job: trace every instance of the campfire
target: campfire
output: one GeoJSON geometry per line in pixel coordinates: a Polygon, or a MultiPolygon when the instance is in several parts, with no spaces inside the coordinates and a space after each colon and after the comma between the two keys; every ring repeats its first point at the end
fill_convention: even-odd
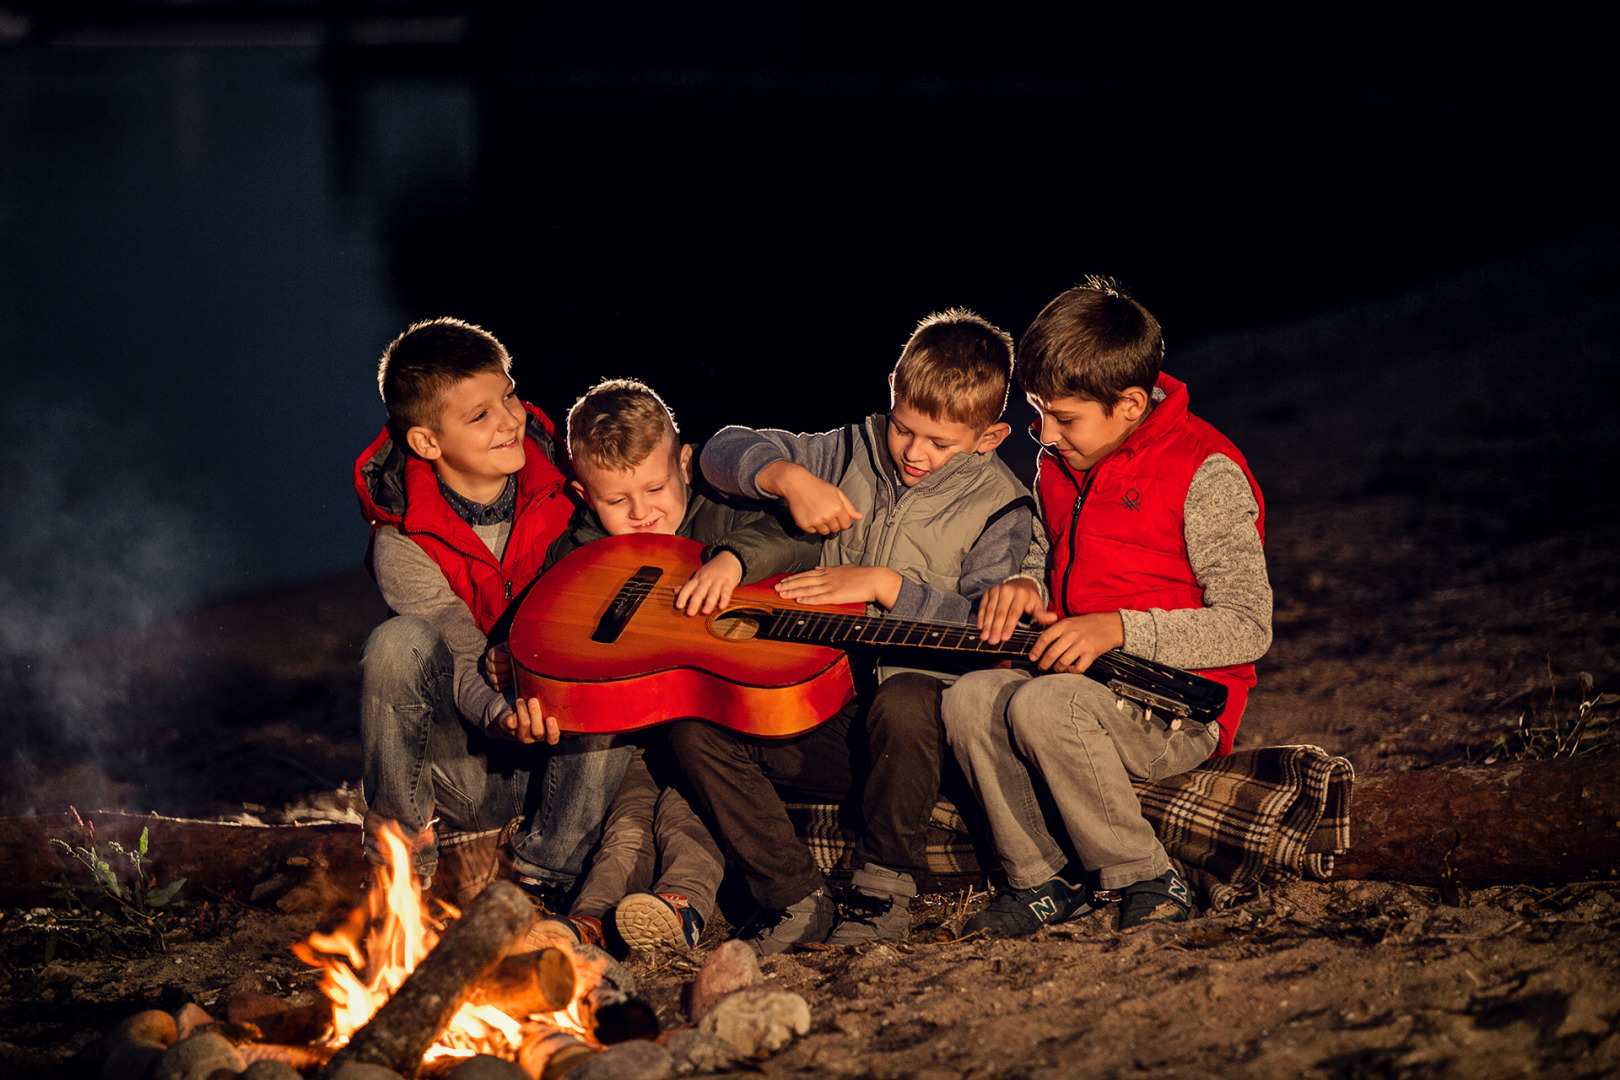
{"type": "Polygon", "coordinates": [[[626,994],[603,978],[612,962],[604,954],[543,930],[526,895],[505,881],[491,884],[464,914],[438,900],[433,913],[424,905],[405,842],[393,832],[385,834],[388,863],[378,869],[366,897],[334,931],[313,934],[292,948],[301,959],[323,972],[321,988],[332,1003],[332,1025],[324,1046],[333,1066],[349,1061],[381,1065],[406,1075],[435,1075],[478,1053],[519,1062],[533,1077],[557,1071],[555,1058],[588,1054],[602,1047],[597,1034],[599,1014],[631,1006],[626,994]],[[525,938],[538,939],[540,948],[525,948],[525,938]]]}
{"type": "Polygon", "coordinates": [[[337,928],[312,934],[291,947],[296,956],[321,972],[322,1002],[297,1006],[250,993],[230,1000],[226,1021],[216,1021],[195,1004],[171,1014],[151,1009],[125,1018],[89,1055],[105,1080],[145,1080],[163,1062],[161,1075],[235,1075],[257,1062],[273,1062],[309,1080],[350,1074],[349,1064],[406,1077],[447,1077],[466,1064],[476,1075],[500,1058],[535,1080],[555,1080],[601,1053],[638,1075],[721,1071],[743,1060],[758,1061],[810,1030],[809,1005],[796,993],[768,989],[753,953],[743,942],[724,942],[700,966],[686,996],[690,1024],[663,1032],[654,1010],[637,998],[630,973],[604,950],[578,942],[556,921],[538,917],[526,893],[507,881],[493,881],[461,912],[442,902],[424,904],[404,840],[394,834],[383,839],[388,865],[375,869],[370,888],[337,928]]]}

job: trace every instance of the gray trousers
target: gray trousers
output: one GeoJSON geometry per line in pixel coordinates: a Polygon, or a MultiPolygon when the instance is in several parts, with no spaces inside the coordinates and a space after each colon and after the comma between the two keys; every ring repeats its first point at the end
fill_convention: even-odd
{"type": "Polygon", "coordinates": [[[1027,671],[998,669],[967,673],[943,694],[942,715],[948,741],[990,823],[993,839],[1012,889],[1028,889],[1051,879],[1074,857],[1098,878],[1098,888],[1117,889],[1164,874],[1170,867],[1168,856],[1143,814],[1130,779],[1157,780],[1186,771],[1205,761],[1217,747],[1218,725],[1186,722],[1175,732],[1131,702],[1123,702],[1105,686],[1083,675],[1051,674],[1034,677],[1027,671]]]}
{"type": "MultiPolygon", "coordinates": [[[[711,917],[724,868],[724,858],[706,826],[674,787],[658,783],[648,768],[642,748],[636,749],[608,812],[602,840],[569,914],[601,917],[633,890],[683,895],[705,923],[711,917]]],[[[667,743],[657,740],[658,752],[667,753],[667,743]]]]}

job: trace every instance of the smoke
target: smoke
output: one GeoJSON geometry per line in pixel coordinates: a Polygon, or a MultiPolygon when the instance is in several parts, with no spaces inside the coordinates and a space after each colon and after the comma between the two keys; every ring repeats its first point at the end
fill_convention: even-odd
{"type": "Polygon", "coordinates": [[[208,516],[206,490],[189,487],[187,470],[164,466],[156,451],[164,447],[136,422],[111,423],[80,404],[41,405],[24,397],[9,402],[0,412],[8,439],[0,452],[0,505],[5,525],[0,535],[0,712],[9,730],[6,751],[14,778],[31,776],[51,759],[83,768],[124,752],[133,674],[154,662],[152,635],[139,637],[166,617],[195,607],[229,577],[228,524],[208,516]]]}

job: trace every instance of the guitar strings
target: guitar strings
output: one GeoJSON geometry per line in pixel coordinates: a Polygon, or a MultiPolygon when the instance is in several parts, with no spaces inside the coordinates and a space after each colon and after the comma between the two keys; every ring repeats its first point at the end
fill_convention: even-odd
{"type": "MultiPolygon", "coordinates": [[[[759,608],[775,613],[791,613],[804,623],[806,631],[834,631],[842,624],[859,622],[875,630],[891,631],[889,640],[873,640],[872,644],[927,645],[926,638],[959,638],[951,648],[968,650],[1013,653],[1026,651],[1040,632],[1021,628],[1013,631],[1011,639],[997,645],[984,644],[979,638],[979,630],[975,625],[936,620],[892,618],[838,611],[786,601],[749,597],[743,601],[732,600],[734,606],[759,608]],[[903,635],[896,641],[895,634],[903,635]]],[[[657,595],[668,598],[671,605],[685,583],[659,583],[649,586],[643,582],[627,582],[621,594],[635,592],[647,596],[657,595]]]]}

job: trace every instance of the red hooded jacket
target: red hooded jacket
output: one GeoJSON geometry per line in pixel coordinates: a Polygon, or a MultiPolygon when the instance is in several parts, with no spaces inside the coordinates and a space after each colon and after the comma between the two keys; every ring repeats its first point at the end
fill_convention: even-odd
{"type": "Polygon", "coordinates": [[[527,414],[525,463],[517,474],[518,491],[511,532],[500,561],[443,499],[433,466],[395,446],[386,427],[357,459],[353,478],[362,513],[375,532],[381,525],[392,525],[416,542],[439,566],[453,591],[467,604],[481,630],[488,634],[509,603],[541,572],[549,546],[566,528],[574,508],[566,493],[565,477],[555,463],[556,447],[552,422],[537,407],[524,403],[527,414]]]}
{"type": "MultiPolygon", "coordinates": [[[[1184,536],[1184,506],[1193,475],[1211,454],[1221,453],[1241,467],[1261,510],[1255,526],[1264,537],[1264,501],[1242,453],[1213,426],[1189,413],[1185,384],[1161,373],[1157,386],[1165,395],[1119,448],[1077,478],[1060,456],[1043,449],[1037,464],[1036,488],[1051,543],[1051,607],[1061,616],[1118,610],[1181,609],[1203,606],[1203,591],[1190,566],[1184,536]]],[[[1256,680],[1253,663],[1195,672],[1228,686],[1228,703],[1218,721],[1222,729],[1217,754],[1230,753],[1246,699],[1256,680]]]]}

